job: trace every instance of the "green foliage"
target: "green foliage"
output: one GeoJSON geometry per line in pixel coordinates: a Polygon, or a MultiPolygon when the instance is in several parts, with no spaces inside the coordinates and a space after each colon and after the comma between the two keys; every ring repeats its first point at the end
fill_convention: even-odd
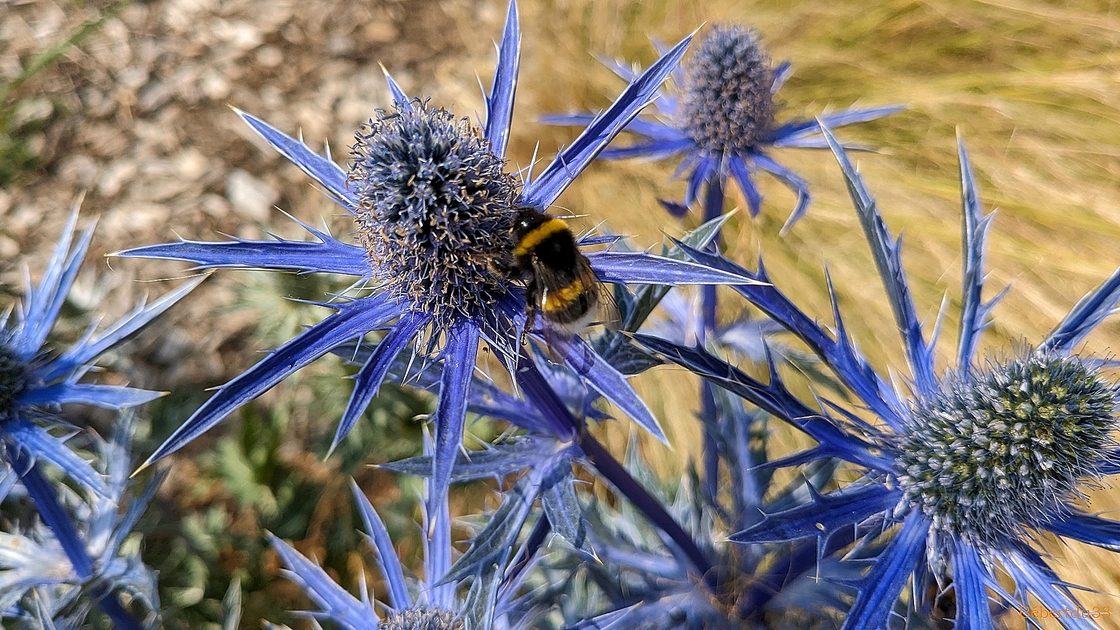
{"type": "MultiPolygon", "coordinates": [[[[46,129],[59,112],[55,103],[48,99],[24,94],[21,88],[39,73],[56,63],[68,49],[78,45],[101,27],[105,20],[113,16],[126,4],[125,0],[119,0],[101,12],[97,18],[87,21],[63,40],[41,51],[25,64],[19,76],[8,82],[0,84],[0,187],[6,187],[12,183],[23,173],[38,167],[41,158],[32,143],[36,135],[46,129]]],[[[4,48],[5,42],[0,39],[0,48],[4,48]]]]}

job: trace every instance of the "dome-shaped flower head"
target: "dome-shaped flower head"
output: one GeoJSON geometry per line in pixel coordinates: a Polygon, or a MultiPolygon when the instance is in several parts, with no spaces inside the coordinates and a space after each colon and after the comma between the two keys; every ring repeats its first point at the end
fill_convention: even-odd
{"type": "MultiPolygon", "coordinates": [[[[435,415],[434,497],[444,497],[461,436],[469,386],[480,342],[484,340],[512,365],[516,363],[525,316],[524,287],[504,271],[513,253],[515,219],[525,207],[543,212],[647,103],[685,51],[687,37],[628,85],[615,103],[598,117],[536,177],[523,183],[504,171],[518,70],[520,39],[516,8],[511,2],[482,128],[422,100],[410,99],[386,73],[394,104],[357,133],[349,172],[248,113],[241,117],[276,149],[311,176],[338,203],[355,216],[358,245],[347,244],[305,225],[318,242],[272,241],[184,242],[133,249],[120,255],[184,260],[203,268],[224,267],[294,270],[304,273],[340,273],[367,280],[373,293],[331,307],[338,311],[301,334],[225,386],[195,412],[150,458],[149,463],[173,452],[285,377],[331,350],[377,330],[388,330],[356,377],[356,384],[335,436],[335,444],[345,436],[376,393],[395,358],[415,340],[428,339],[419,351],[442,359],[443,366],[435,415]]],[[[601,281],[665,284],[742,282],[746,279],[696,263],[631,252],[599,251],[586,254],[601,281]]],[[[598,391],[660,439],[665,439],[654,417],[622,376],[577,337],[563,341],[557,349],[598,391]]]]}
{"type": "MultiPolygon", "coordinates": [[[[1082,512],[1077,506],[1105,476],[1120,472],[1120,452],[1115,441],[1120,411],[1120,386],[1106,369],[1107,362],[1075,354],[1076,347],[1120,302],[1120,269],[1078,303],[1045,339],[1032,348],[977,360],[978,342],[996,300],[982,300],[984,243],[991,216],[982,214],[966,152],[960,147],[963,206],[964,270],[960,331],[955,367],[942,377],[934,370],[933,341],[926,342],[901,264],[900,242],[890,235],[867,188],[832,134],[824,134],[839,159],[901,334],[911,372],[909,385],[898,389],[874,371],[849,340],[834,300],[835,335],[828,333],[774,287],[743,286],[739,292],[811,346],[877,422],[869,422],[835,402],[822,399],[820,411],[796,399],[771,369],[770,383],[758,381],[701,350],[641,336],[642,344],[723,386],[808,433],[820,445],[783,461],[790,466],[837,456],[867,470],[864,480],[824,495],[810,486],[809,502],[798,508],[775,510],[760,523],[731,538],[746,543],[816,537],[832,552],[855,540],[865,550],[884,544],[872,567],[854,583],[858,590],[844,628],[886,628],[907,583],[915,585],[908,601],[920,613],[931,614],[930,593],[954,592],[957,627],[994,628],[992,610],[1030,606],[1031,595],[1048,610],[1074,610],[1078,606],[1068,584],[1057,577],[1030,543],[1042,532],[1120,551],[1120,523],[1082,512]],[[1003,576],[1015,581],[1010,593],[1003,576]]],[[[693,257],[732,271],[743,269],[713,254],[692,250],[693,257]]],[[[1091,627],[1091,622],[1079,618],[1077,627],[1091,627]]],[[[755,279],[768,279],[761,265],[755,279]]]]}
{"type": "MultiPolygon", "coordinates": [[[[93,225],[83,231],[73,245],[78,215],[76,204],[38,286],[27,279],[22,304],[0,316],[0,461],[16,473],[46,526],[53,532],[79,580],[90,580],[98,567],[79,537],[71,516],[60,505],[56,490],[40,469],[43,461],[57,466],[84,489],[106,500],[113,500],[115,489],[84,459],[72,451],[61,438],[47,430],[53,426],[71,432],[75,429],[58,414],[62,404],[79,403],[110,409],[126,409],[159,397],[160,393],[128,387],[95,384],[81,381],[100,355],[132,335],[190,291],[199,281],[191,282],[148,305],[142,303],[121,320],[99,333],[92,326],[86,335],[69,348],[61,351],[51,349],[47,339],[78,273],[92,237],[93,225]]],[[[111,595],[100,603],[121,627],[139,627],[111,595]]]]}
{"type": "MultiPolygon", "coordinates": [[[[662,201],[663,206],[675,216],[683,216],[702,193],[705,221],[722,213],[728,180],[734,181],[746,199],[753,217],[761,210],[762,197],[753,180],[757,172],[769,173],[798,195],[797,203],[783,229],[787,229],[804,214],[811,200],[806,181],[768,155],[769,149],[790,147],[825,148],[820,132],[820,122],[831,128],[873,120],[898,111],[900,107],[852,109],[821,115],[818,120],[778,121],[775,96],[792,71],[788,61],[774,67],[755,30],[734,25],[715,25],[672,75],[679,91],[672,95],[664,94],[654,103],[658,116],[634,120],[626,130],[640,137],[640,141],[625,147],[608,148],[600,155],[604,159],[643,157],[662,159],[673,157],[682,159],[677,171],[687,182],[683,201],[662,201]]],[[[547,116],[544,121],[555,124],[586,124],[592,115],[547,116]]],[[[607,63],[623,79],[630,79],[635,72],[620,62],[607,63]]]]}

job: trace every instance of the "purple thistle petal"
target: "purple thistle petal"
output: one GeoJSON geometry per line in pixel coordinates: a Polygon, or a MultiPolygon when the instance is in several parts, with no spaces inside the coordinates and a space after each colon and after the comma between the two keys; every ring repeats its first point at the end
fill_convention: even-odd
{"type": "Polygon", "coordinates": [[[286,577],[298,585],[316,605],[324,611],[326,617],[348,629],[355,630],[377,630],[379,623],[378,615],[372,607],[363,604],[335,583],[319,565],[309,560],[288,544],[267,531],[266,535],[273,548],[286,568],[286,577]]]}
{"type": "Polygon", "coordinates": [[[604,282],[631,284],[702,285],[739,285],[760,283],[753,276],[739,274],[706,266],[701,263],[678,260],[641,252],[621,252],[609,251],[589,252],[586,255],[599,279],[604,282]]]}
{"type": "Polygon", "coordinates": [[[721,256],[696,249],[678,241],[674,241],[692,258],[709,266],[741,274],[747,274],[766,284],[734,286],[736,290],[768,315],[802,339],[827,363],[835,368],[838,377],[874,412],[892,426],[901,427],[903,415],[897,410],[903,408],[894,391],[874,371],[863,357],[857,352],[846,334],[838,334],[835,340],[772,285],[760,262],[759,271],[754,274],[721,256]]]}
{"type": "Polygon", "coordinates": [[[94,470],[87,461],[65,446],[62,440],[56,437],[37,425],[24,421],[8,421],[0,434],[9,446],[12,467],[16,467],[16,462],[26,460],[29,466],[40,460],[52,463],[85,488],[107,499],[113,499],[113,494],[101,474],[94,470]]]}
{"type": "Polygon", "coordinates": [[[611,147],[604,149],[600,155],[601,159],[609,160],[624,159],[636,157],[644,157],[655,160],[666,158],[692,150],[695,146],[692,140],[685,138],[674,138],[665,140],[656,140],[646,143],[636,144],[624,147],[611,147]]]}
{"type": "Polygon", "coordinates": [[[128,387],[90,384],[59,383],[53,385],[32,389],[24,393],[18,401],[21,405],[41,405],[74,403],[87,404],[109,409],[121,409],[142,404],[163,396],[164,393],[128,387]]]}
{"type": "Polygon", "coordinates": [[[792,74],[793,69],[791,63],[787,61],[781,63],[773,69],[774,79],[771,89],[771,93],[772,95],[776,94],[792,74]]]}
{"type": "Polygon", "coordinates": [[[962,374],[969,374],[980,334],[986,326],[988,314],[1004,293],[985,303],[982,298],[984,275],[984,260],[986,237],[995,214],[983,215],[969,158],[962,138],[958,137],[958,149],[961,183],[963,248],[964,264],[962,286],[962,306],[957,361],[962,374]]]}
{"type": "Polygon", "coordinates": [[[334,201],[353,213],[358,205],[357,197],[348,189],[346,171],[329,159],[313,151],[303,142],[292,138],[253,115],[235,108],[233,109],[251,128],[283,156],[298,167],[322,187],[334,201]]]}
{"type": "Polygon", "coordinates": [[[382,70],[395,105],[404,110],[411,111],[412,107],[409,98],[396,81],[392,77],[386,68],[382,65],[382,70]]]}
{"type": "MultiPolygon", "coordinates": [[[[512,442],[490,446],[478,451],[461,451],[457,455],[452,474],[452,483],[458,483],[486,479],[500,479],[509,474],[517,473],[540,463],[540,454],[554,447],[559,441],[552,437],[538,437],[524,436],[512,442]]],[[[378,468],[404,474],[420,477],[430,477],[432,473],[432,458],[427,456],[418,456],[379,465],[378,468]]]]}
{"type": "Polygon", "coordinates": [[[553,345],[571,368],[587,381],[590,386],[615,405],[656,438],[667,445],[667,439],[657,420],[623,375],[617,371],[580,338],[577,336],[570,339],[555,339],[553,345]]]}
{"type": "Polygon", "coordinates": [[[756,187],[750,174],[750,170],[742,157],[737,155],[727,156],[726,164],[732,176],[747,200],[750,213],[752,217],[759,214],[763,197],[756,187]]]}
{"type": "Polygon", "coordinates": [[[995,630],[990,607],[987,585],[992,579],[980,556],[974,547],[961,540],[951,538],[951,561],[953,573],[953,590],[956,596],[957,606],[954,628],[960,630],[995,630]]]}
{"type": "Polygon", "coordinates": [[[70,245],[76,225],[78,209],[76,205],[60,238],[44,276],[37,287],[29,288],[23,307],[22,325],[12,343],[12,348],[23,360],[29,360],[39,351],[55,321],[78,272],[92,238],[93,226],[86,228],[79,237],[78,243],[71,249],[70,245]]]}
{"type": "MultiPolygon", "coordinates": [[[[480,335],[479,329],[468,320],[464,319],[450,330],[443,354],[443,367],[439,397],[433,419],[435,427],[435,441],[431,490],[428,498],[429,512],[434,514],[436,505],[443,505],[445,510],[452,469],[460,446],[469,397],[469,391],[476,360],[480,335]]],[[[442,579],[443,572],[428,577],[442,579]]]]}
{"type": "Polygon", "coordinates": [[[819,494],[811,485],[807,485],[812,497],[811,503],[776,513],[766,514],[763,521],[743,531],[731,535],[730,540],[740,543],[780,542],[812,537],[825,540],[838,530],[857,526],[871,516],[888,511],[899,503],[902,494],[877,484],[869,484],[857,489],[846,489],[825,495],[819,494]]]}
{"type": "Polygon", "coordinates": [[[44,381],[48,382],[67,374],[92,361],[102,353],[129,337],[172,306],[181,298],[198,286],[206,277],[201,277],[187,282],[148,305],[139,304],[135,309],[111,327],[100,334],[96,340],[90,343],[77,343],[39,372],[39,377],[44,381]]]}
{"type": "Polygon", "coordinates": [[[631,121],[639,112],[655,98],[660,85],[679,61],[691,40],[690,36],[684,39],[632,82],[628,86],[609,109],[598,116],[569,147],[563,150],[541,174],[523,189],[521,199],[524,204],[542,209],[552,204],[575,178],[631,121]]]}
{"type": "Polygon", "coordinates": [[[699,347],[688,347],[649,335],[635,334],[633,340],[656,354],[683,367],[756,405],[764,410],[802,430],[822,445],[822,449],[830,456],[840,457],[869,468],[888,472],[892,470],[891,461],[872,455],[872,446],[841,430],[823,414],[808,407],[786,389],[778,376],[776,366],[770,361],[770,383],[764,384],[699,347]]]}
{"type": "Polygon", "coordinates": [[[486,98],[487,113],[484,135],[490,142],[495,155],[504,157],[509,137],[513,113],[514,100],[518,75],[521,34],[518,22],[518,13],[515,0],[511,0],[508,9],[502,41],[498,51],[498,56],[491,93],[486,98]]]}
{"type": "Polygon", "coordinates": [[[89,580],[94,574],[93,560],[87,552],[85,545],[70,516],[61,505],[54,489],[38,469],[36,464],[25,451],[8,440],[4,446],[8,453],[9,463],[19,476],[24,487],[33,501],[40,517],[52,532],[69,559],[75,574],[82,581],[89,580]]]}
{"type": "Polygon", "coordinates": [[[637,76],[639,72],[635,67],[620,60],[602,56],[596,56],[597,60],[626,82],[630,82],[637,76]]]}
{"type": "Polygon", "coordinates": [[[683,218],[689,212],[689,207],[680,203],[659,199],[658,201],[670,214],[676,218],[683,218]]]}
{"type": "Polygon", "coordinates": [[[376,395],[384,379],[397,356],[425,325],[431,321],[429,317],[414,313],[408,313],[400,319],[377,345],[367,361],[357,373],[355,386],[331,444],[329,452],[334,450],[351,429],[376,395]]]}
{"type": "Polygon", "coordinates": [[[852,201],[855,206],[882,280],[906,348],[916,387],[922,395],[931,395],[939,390],[934,372],[932,348],[925,342],[902,264],[901,255],[901,240],[892,238],[878,210],[873,197],[843,149],[825,125],[821,130],[829,144],[843,172],[852,201]]]}
{"type": "Polygon", "coordinates": [[[699,196],[699,189],[705,182],[709,182],[711,178],[716,177],[716,173],[718,166],[717,160],[710,158],[705,157],[691,160],[692,169],[687,182],[685,194],[683,201],[683,206],[691,206],[699,196]]]}
{"type": "Polygon", "coordinates": [[[889,620],[895,603],[920,561],[924,560],[926,548],[926,538],[931,522],[917,511],[912,511],[907,517],[891,542],[875,561],[874,565],[864,580],[863,585],[846,617],[842,630],[876,630],[889,627],[889,620]]]}
{"type": "Polygon", "coordinates": [[[177,450],[212,427],[234,410],[260,395],[291,374],[341,344],[359,337],[381,326],[401,314],[401,307],[383,293],[334,307],[339,310],[316,324],[271,353],[264,359],[222,387],[173,433],[140,468],[145,467],[177,450]]]}
{"type": "Polygon", "coordinates": [[[753,156],[755,165],[774,176],[788,188],[798,195],[797,203],[794,210],[787,219],[781,230],[780,234],[785,234],[805,213],[810,203],[811,198],[807,182],[791,170],[783,166],[762,153],[758,153],[753,156]]]}
{"type": "Polygon", "coordinates": [[[380,568],[388,589],[389,605],[396,610],[403,610],[413,607],[413,602],[405,581],[403,570],[386,527],[366,496],[352,479],[351,486],[375,560],[380,568]]]}
{"type": "Polygon", "coordinates": [[[1120,522],[1106,519],[1086,514],[1067,508],[1044,523],[1043,527],[1059,536],[1070,538],[1120,553],[1120,522]]]}
{"type": "MultiPolygon", "coordinates": [[[[852,124],[871,121],[904,110],[903,106],[886,106],[877,108],[861,109],[850,109],[830,114],[822,114],[815,120],[794,120],[781,125],[773,132],[773,145],[777,147],[828,148],[826,141],[820,135],[821,125],[833,129],[852,124]]],[[[844,143],[846,149],[857,148],[844,143]]]]}
{"type": "Polygon", "coordinates": [[[1110,314],[1120,301],[1120,267],[1113,274],[1094,290],[1080,300],[1040,346],[1039,351],[1048,351],[1067,352],[1075,346],[1110,314]]]}
{"type": "Polygon", "coordinates": [[[292,270],[304,273],[335,273],[368,278],[372,273],[365,250],[360,247],[343,243],[327,234],[304,225],[320,242],[295,241],[280,239],[269,241],[237,240],[221,242],[182,241],[135,248],[114,254],[119,257],[168,259],[194,263],[199,269],[226,268],[292,270]]]}
{"type": "MultiPolygon", "coordinates": [[[[1026,606],[1029,602],[1025,593],[1033,594],[1044,608],[1053,611],[1069,610],[1074,608],[1081,609],[1076,600],[1069,591],[1069,585],[1058,578],[1039,556],[1027,548],[1005,550],[1001,555],[1003,566],[1014,580],[1020,592],[1025,591],[1020,599],[1026,606]]],[[[1070,615],[1062,618],[1062,626],[1068,630],[1079,628],[1087,630],[1097,630],[1098,626],[1091,620],[1070,615]]]]}

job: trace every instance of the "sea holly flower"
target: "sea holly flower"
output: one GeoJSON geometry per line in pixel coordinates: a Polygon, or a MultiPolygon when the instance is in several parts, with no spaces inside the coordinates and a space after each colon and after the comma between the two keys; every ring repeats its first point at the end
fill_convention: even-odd
{"type": "MultiPolygon", "coordinates": [[[[439,400],[433,417],[435,444],[433,497],[445,497],[452,464],[460,443],[470,380],[481,340],[515,363],[526,311],[521,285],[498,271],[510,257],[515,216],[526,206],[544,211],[655,95],[658,87],[683,54],[690,39],[686,38],[630,83],[613,105],[599,116],[537,176],[522,184],[503,171],[518,72],[520,36],[516,7],[511,2],[481,130],[422,100],[410,99],[387,73],[386,77],[395,101],[391,112],[380,112],[357,136],[349,172],[248,113],[240,115],[257,133],[321,185],[330,197],[355,216],[359,245],[351,245],[305,225],[315,242],[274,241],[181,242],[128,250],[123,256],[173,259],[195,263],[199,268],[230,267],[347,274],[369,282],[371,294],[328,305],[336,311],[221,388],[155,451],[148,464],[174,452],[242,405],[332,349],[377,330],[387,330],[377,349],[356,375],[356,384],[335,436],[335,444],[345,436],[376,393],[395,357],[411,343],[421,339],[423,353],[444,358],[439,400]]],[[[586,254],[601,281],[624,283],[724,283],[752,281],[692,262],[638,253],[605,250],[586,254]]],[[[602,394],[660,439],[665,439],[656,419],[620,374],[576,336],[557,349],[602,394]]]]}
{"type": "MultiPolygon", "coordinates": [[[[50,490],[56,498],[51,516],[43,515],[43,502],[36,502],[40,517],[30,524],[11,521],[4,524],[12,530],[0,533],[0,617],[41,626],[44,619],[65,627],[79,627],[89,611],[87,596],[97,602],[119,628],[137,628],[141,627],[116,600],[115,592],[124,592],[150,610],[158,610],[155,572],[142,563],[137,545],[125,543],[162,479],[162,475],[155,475],[141,496],[129,495],[129,476],[131,472],[131,439],[135,423],[134,413],[124,413],[114,427],[111,442],[94,437],[101,470],[105,474],[107,494],[103,495],[86,490],[77,494],[65,487],[50,490]],[[48,526],[52,521],[69,523],[69,527],[48,526]]],[[[34,481],[21,488],[14,470],[8,468],[0,478],[0,504],[17,501],[37,487],[34,481]]]]}
{"type": "MultiPolygon", "coordinates": [[[[983,301],[984,245],[992,215],[983,215],[965,148],[960,146],[964,247],[964,273],[956,367],[939,377],[934,365],[933,341],[926,341],[901,263],[900,242],[890,235],[869,191],[835,138],[825,129],[825,136],[839,161],[872,251],[900,332],[911,372],[906,386],[891,387],[854,348],[833,299],[835,335],[825,331],[774,286],[738,286],[737,291],[805,341],[835,373],[862,407],[874,414],[878,422],[868,422],[836,402],[821,398],[819,411],[790,394],[774,369],[765,384],[702,350],[639,335],[642,346],[686,367],[805,431],[820,443],[814,449],[785,458],[786,466],[840,457],[868,471],[861,481],[824,494],[810,485],[810,503],[792,508],[770,507],[764,520],[731,537],[744,543],[814,538],[829,546],[835,537],[856,535],[859,548],[881,550],[866,574],[851,583],[859,590],[848,612],[845,628],[886,628],[907,583],[914,585],[909,597],[912,608],[927,615],[931,613],[930,593],[954,592],[959,626],[994,628],[993,610],[1029,606],[1031,595],[1049,611],[1077,608],[1071,585],[1059,578],[1030,543],[1041,532],[1120,551],[1120,523],[1086,513],[1077,504],[1107,475],[1120,472],[1120,450],[1115,442],[1120,386],[1106,371],[1107,362],[1075,354],[1076,347],[1120,302],[1120,269],[1079,302],[1036,347],[977,360],[979,340],[997,298],[983,301]],[[1014,581],[1014,589],[1006,588],[1005,575],[1014,581]]],[[[715,254],[691,249],[693,257],[738,273],[744,269],[715,254]]],[[[1062,619],[1066,626],[1093,627],[1091,621],[1062,619]]],[[[761,264],[755,279],[768,280],[761,264]]]]}
{"type": "MultiPolygon", "coordinates": [[[[626,129],[641,139],[630,146],[608,148],[600,154],[603,159],[642,157],[658,159],[680,158],[678,172],[687,182],[683,201],[661,201],[674,216],[683,216],[694,202],[703,195],[704,222],[722,213],[728,180],[733,180],[747,200],[752,217],[759,213],[763,199],[753,180],[758,172],[769,173],[798,195],[798,200],[783,229],[787,229],[803,215],[810,202],[809,186],[804,179],[769,156],[770,149],[791,147],[822,148],[826,146],[820,134],[821,123],[831,128],[873,120],[901,110],[901,107],[855,108],[821,115],[818,120],[777,121],[778,106],[773,99],[793,70],[787,61],[774,67],[755,30],[735,25],[715,25],[672,75],[679,92],[662,95],[655,103],[657,116],[636,118],[626,129]]],[[[584,125],[594,117],[589,114],[547,116],[544,120],[553,124],[584,125]]],[[[622,62],[607,62],[614,72],[629,81],[636,72],[622,62]]]]}
{"type": "MultiPolygon", "coordinates": [[[[45,478],[41,465],[47,462],[59,468],[82,488],[104,499],[111,499],[117,490],[84,459],[67,447],[67,436],[60,437],[48,429],[55,428],[73,434],[74,428],[57,413],[62,404],[78,403],[119,410],[140,405],[162,394],[125,386],[101,385],[82,381],[100,355],[132,335],[190,291],[201,279],[187,283],[150,304],[139,303],[126,317],[98,333],[95,326],[67,350],[52,351],[47,339],[79,270],[92,237],[93,226],[83,230],[74,244],[78,213],[76,204],[38,286],[26,278],[24,299],[17,308],[8,310],[0,319],[0,461],[16,473],[45,525],[52,531],[79,579],[90,580],[104,567],[97,558],[91,557],[72,519],[60,502],[57,488],[45,478]]],[[[121,607],[114,594],[106,590],[97,597],[99,605],[121,627],[136,627],[136,621],[121,607]]]]}

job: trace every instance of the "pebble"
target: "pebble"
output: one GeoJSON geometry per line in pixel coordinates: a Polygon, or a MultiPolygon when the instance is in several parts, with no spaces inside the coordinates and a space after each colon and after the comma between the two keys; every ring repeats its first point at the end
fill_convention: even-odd
{"type": "Polygon", "coordinates": [[[227,188],[226,195],[234,212],[243,218],[251,221],[266,222],[270,215],[272,207],[279,199],[279,194],[273,187],[241,169],[235,168],[230,171],[227,180],[227,188]]]}
{"type": "Polygon", "coordinates": [[[103,172],[97,183],[97,192],[104,197],[115,197],[121,190],[126,182],[134,178],[138,170],[138,164],[134,159],[124,158],[110,163],[103,172]]]}

